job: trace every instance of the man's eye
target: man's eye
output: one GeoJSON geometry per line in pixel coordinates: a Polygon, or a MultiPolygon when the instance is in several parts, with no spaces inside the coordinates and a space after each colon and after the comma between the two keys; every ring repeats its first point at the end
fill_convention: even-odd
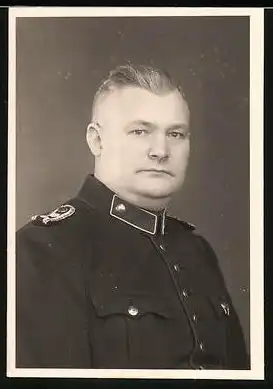
{"type": "Polygon", "coordinates": [[[180,139],[184,139],[188,136],[186,135],[188,134],[177,131],[173,131],[169,133],[169,136],[173,138],[180,139]]]}
{"type": "Polygon", "coordinates": [[[132,129],[132,133],[139,136],[142,135],[146,134],[147,132],[147,130],[143,129],[134,129],[133,131],[132,129]]]}

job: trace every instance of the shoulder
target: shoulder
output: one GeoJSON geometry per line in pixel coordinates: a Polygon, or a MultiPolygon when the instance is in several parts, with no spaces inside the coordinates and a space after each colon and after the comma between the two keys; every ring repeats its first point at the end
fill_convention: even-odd
{"type": "Polygon", "coordinates": [[[168,215],[167,218],[169,223],[170,223],[174,226],[178,228],[183,228],[183,229],[188,231],[192,231],[192,232],[196,230],[196,226],[194,224],[187,221],[182,220],[179,218],[174,216],[168,215]]]}
{"type": "Polygon", "coordinates": [[[75,214],[76,210],[76,209],[73,205],[68,203],[69,204],[63,204],[58,207],[55,209],[49,212],[42,214],[35,215],[31,217],[31,221],[34,225],[42,227],[55,225],[68,218],[75,214]]]}
{"type": "Polygon", "coordinates": [[[16,237],[19,248],[23,245],[34,245],[40,243],[47,243],[54,240],[60,242],[64,241],[69,242],[67,241],[73,238],[74,240],[83,233],[91,219],[90,215],[91,209],[85,206],[85,203],[81,201],[77,198],[73,198],[49,211],[37,215],[33,215],[27,224],[17,231],[16,237]]]}
{"type": "Polygon", "coordinates": [[[16,232],[16,270],[18,277],[18,281],[22,288],[43,288],[63,276],[74,277],[82,267],[79,258],[82,258],[81,253],[85,249],[84,242],[87,235],[86,231],[88,220],[93,220],[92,215],[90,218],[90,210],[87,218],[88,211],[83,203],[76,200],[72,199],[49,211],[38,215],[34,215],[26,225],[16,232]]]}
{"type": "Polygon", "coordinates": [[[172,231],[174,236],[179,240],[183,233],[184,238],[184,242],[188,242],[194,247],[195,247],[200,256],[204,259],[207,264],[210,263],[214,267],[218,267],[219,263],[218,258],[212,246],[205,237],[200,234],[196,225],[191,223],[192,222],[185,221],[173,216],[168,216],[168,220],[172,226],[171,232],[172,231]]]}

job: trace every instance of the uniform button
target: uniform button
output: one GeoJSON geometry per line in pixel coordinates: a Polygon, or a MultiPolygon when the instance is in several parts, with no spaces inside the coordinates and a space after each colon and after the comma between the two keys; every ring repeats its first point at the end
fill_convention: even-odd
{"type": "Polygon", "coordinates": [[[188,293],[186,289],[183,289],[182,293],[183,297],[187,298],[188,297],[188,293]]]}
{"type": "Polygon", "coordinates": [[[195,314],[193,314],[192,318],[195,323],[197,322],[197,315],[195,314]]]}
{"type": "Polygon", "coordinates": [[[175,271],[178,272],[179,270],[179,265],[175,264],[174,267],[175,271]]]}
{"type": "Polygon", "coordinates": [[[115,207],[115,210],[118,212],[124,212],[126,209],[125,205],[122,203],[121,203],[119,204],[115,207]]]}
{"type": "Polygon", "coordinates": [[[200,342],[199,347],[202,352],[204,352],[205,348],[204,347],[204,343],[202,342],[200,342]]]}
{"type": "Polygon", "coordinates": [[[204,368],[204,366],[200,365],[199,368],[201,370],[205,369],[204,368]]]}
{"type": "Polygon", "coordinates": [[[162,251],[165,251],[166,249],[164,245],[163,244],[159,244],[161,245],[159,246],[162,251]]]}
{"type": "Polygon", "coordinates": [[[132,316],[137,316],[139,312],[138,308],[134,306],[130,306],[128,309],[128,313],[132,316]]]}

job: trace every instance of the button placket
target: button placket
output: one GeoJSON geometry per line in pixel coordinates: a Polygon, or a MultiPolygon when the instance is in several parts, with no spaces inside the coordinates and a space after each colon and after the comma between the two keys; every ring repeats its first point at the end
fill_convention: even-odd
{"type": "MultiPolygon", "coordinates": [[[[190,286],[189,289],[183,288],[182,284],[182,279],[178,280],[179,278],[177,273],[180,271],[180,267],[178,263],[174,263],[174,261],[167,259],[168,255],[162,255],[172,277],[178,295],[182,306],[184,310],[190,326],[192,333],[194,339],[195,347],[199,348],[200,351],[204,352],[204,346],[203,342],[198,341],[197,326],[196,327],[197,315],[191,311],[191,302],[186,301],[190,295],[194,292],[190,286]]],[[[165,252],[166,248],[164,244],[156,239],[152,239],[153,243],[161,252],[165,252]]],[[[201,370],[202,366],[200,364],[199,366],[201,370]]],[[[170,252],[170,258],[172,255],[170,252]]]]}

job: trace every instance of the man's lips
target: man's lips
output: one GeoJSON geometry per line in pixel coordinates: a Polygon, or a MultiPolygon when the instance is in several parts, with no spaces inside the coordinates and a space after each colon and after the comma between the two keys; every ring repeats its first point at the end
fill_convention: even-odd
{"type": "Polygon", "coordinates": [[[142,170],[138,170],[137,173],[142,172],[149,172],[154,173],[165,174],[169,175],[173,177],[174,175],[173,173],[167,170],[163,169],[140,169],[142,170]]]}

